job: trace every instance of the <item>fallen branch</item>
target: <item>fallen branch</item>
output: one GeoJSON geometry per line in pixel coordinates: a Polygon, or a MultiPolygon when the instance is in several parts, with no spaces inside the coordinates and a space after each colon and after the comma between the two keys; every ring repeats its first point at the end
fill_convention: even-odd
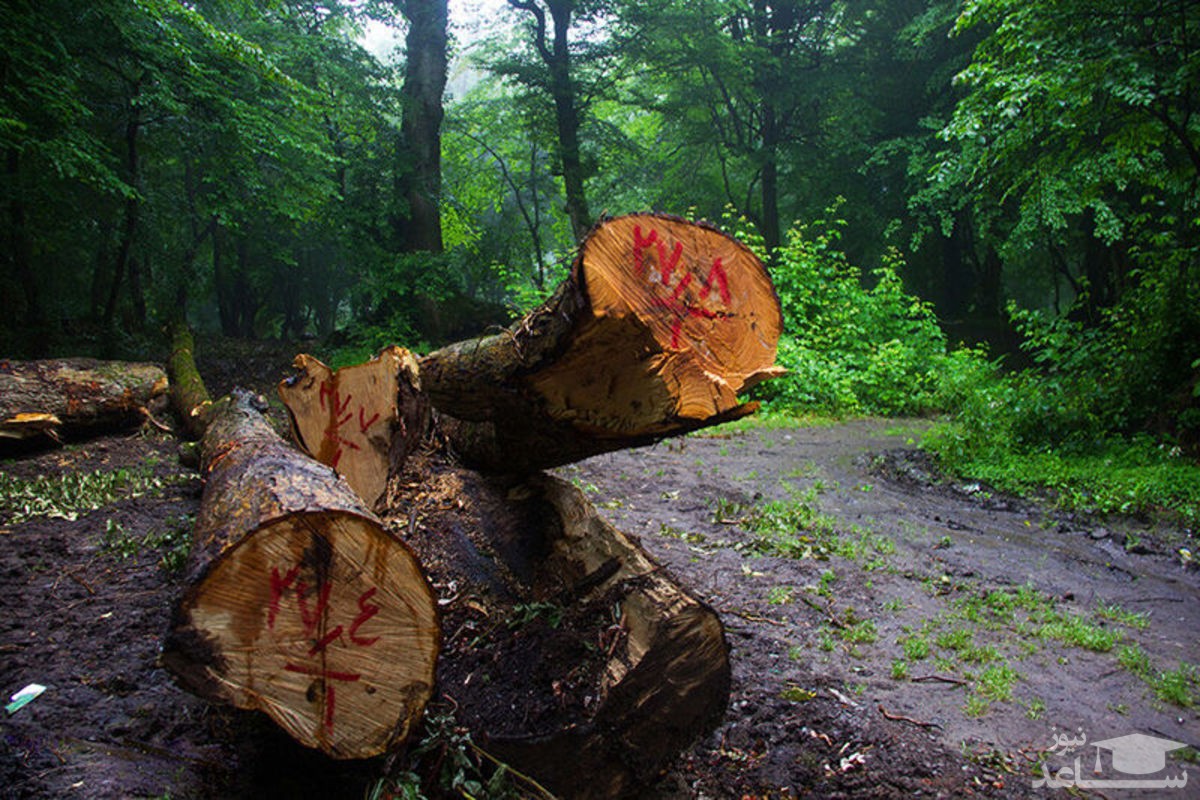
{"type": "Polygon", "coordinates": [[[929,675],[910,678],[911,682],[918,683],[936,682],[949,684],[959,686],[968,686],[969,682],[959,679],[951,677],[936,675],[929,675]]]}
{"type": "Polygon", "coordinates": [[[935,728],[940,730],[942,726],[937,723],[918,720],[907,716],[889,713],[883,705],[879,705],[878,710],[887,720],[906,722],[925,729],[935,728]]]}

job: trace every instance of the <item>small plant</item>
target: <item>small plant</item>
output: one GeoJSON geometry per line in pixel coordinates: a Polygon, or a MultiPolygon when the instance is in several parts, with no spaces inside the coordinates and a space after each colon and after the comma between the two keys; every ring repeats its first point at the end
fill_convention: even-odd
{"type": "Polygon", "coordinates": [[[769,589],[767,602],[772,605],[785,605],[792,602],[794,589],[790,586],[776,586],[769,589]]]}
{"type": "Polygon", "coordinates": [[[983,670],[977,678],[975,689],[978,693],[992,701],[1008,701],[1012,699],[1013,686],[1021,676],[1006,663],[992,665],[983,670]]]}
{"type": "Polygon", "coordinates": [[[1034,698],[1027,704],[1026,715],[1028,719],[1035,720],[1041,719],[1044,715],[1046,708],[1045,702],[1039,698],[1034,698]]]}
{"type": "Polygon", "coordinates": [[[870,644],[875,642],[878,637],[876,626],[872,620],[858,620],[847,625],[839,631],[841,639],[849,644],[870,644]]]}
{"type": "Polygon", "coordinates": [[[891,677],[898,681],[907,680],[909,673],[909,666],[907,662],[901,659],[894,659],[891,666],[891,677]]]}
{"type": "Polygon", "coordinates": [[[923,636],[913,635],[904,638],[901,642],[901,645],[905,658],[914,661],[923,660],[929,656],[930,651],[928,639],[923,636]]]}
{"type": "Polygon", "coordinates": [[[526,626],[540,617],[552,628],[557,628],[561,622],[564,610],[560,605],[545,601],[518,604],[513,607],[513,614],[507,624],[510,629],[516,629],[526,626]]]}

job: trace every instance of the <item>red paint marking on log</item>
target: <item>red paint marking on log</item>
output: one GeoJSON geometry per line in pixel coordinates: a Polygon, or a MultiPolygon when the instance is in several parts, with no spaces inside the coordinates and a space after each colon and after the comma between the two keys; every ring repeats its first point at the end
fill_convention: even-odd
{"type": "Polygon", "coordinates": [[[731,296],[728,284],[728,276],[724,269],[721,257],[717,257],[714,261],[706,278],[700,296],[701,301],[706,299],[710,293],[715,279],[720,297],[723,303],[727,305],[731,302],[731,296]]]}
{"type": "Polygon", "coordinates": [[[273,630],[284,591],[290,587],[298,575],[300,568],[297,564],[282,577],[279,574],[279,570],[273,566],[270,578],[270,603],[268,613],[268,629],[273,630]]]}
{"type": "Polygon", "coordinates": [[[323,726],[327,735],[332,734],[336,708],[336,693],[335,688],[331,681],[356,682],[361,678],[361,674],[332,671],[324,668],[314,668],[289,663],[284,666],[284,670],[296,673],[319,678],[321,682],[321,688],[323,696],[323,726]]]}
{"type": "Polygon", "coordinates": [[[351,624],[349,631],[349,639],[353,644],[364,647],[373,645],[379,638],[378,636],[372,637],[360,637],[357,632],[360,627],[377,614],[381,610],[380,606],[368,602],[377,591],[377,587],[373,587],[361,594],[357,600],[360,611],[351,624]]]}
{"type": "Polygon", "coordinates": [[[640,277],[644,275],[646,268],[644,260],[645,249],[647,248],[657,240],[658,234],[657,230],[651,229],[649,235],[643,239],[639,225],[635,225],[634,229],[633,250],[634,265],[636,274],[640,277]]]}
{"type": "Polygon", "coordinates": [[[683,252],[683,244],[677,241],[670,256],[667,256],[665,242],[659,241],[656,244],[656,250],[658,257],[658,263],[661,276],[661,282],[663,286],[669,286],[672,275],[679,262],[683,252]]]}
{"type": "Polygon", "coordinates": [[[323,583],[318,592],[316,608],[310,611],[308,604],[308,585],[301,580],[296,587],[296,596],[302,621],[307,635],[311,636],[315,631],[321,619],[327,614],[329,597],[332,589],[332,583],[328,582],[323,583]]]}
{"type": "Polygon", "coordinates": [[[313,656],[324,651],[332,642],[336,640],[342,635],[343,629],[343,625],[338,625],[315,643],[310,649],[308,655],[313,656]]]}
{"type": "Polygon", "coordinates": [[[380,417],[380,413],[376,412],[371,418],[370,420],[365,420],[365,409],[360,406],[358,415],[360,432],[364,434],[380,417]]]}
{"type": "Polygon", "coordinates": [[[336,405],[336,387],[328,380],[322,382],[319,388],[319,395],[320,407],[322,411],[326,410],[326,398],[331,397],[336,405]]]}

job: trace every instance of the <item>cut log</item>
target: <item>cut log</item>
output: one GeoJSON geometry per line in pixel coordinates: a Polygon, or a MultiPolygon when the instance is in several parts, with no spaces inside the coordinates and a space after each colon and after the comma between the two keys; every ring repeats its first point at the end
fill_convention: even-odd
{"type": "Polygon", "coordinates": [[[167,372],[170,382],[170,400],[189,439],[199,439],[203,434],[206,422],[205,416],[211,404],[211,397],[197,369],[194,358],[194,338],[186,323],[180,322],[171,327],[171,353],[167,363],[167,372]]]}
{"type": "Polygon", "coordinates": [[[407,455],[417,446],[429,425],[429,403],[420,392],[416,359],[405,349],[390,346],[369,362],[333,371],[313,356],[301,354],[293,362],[299,372],[279,384],[278,391],[288,411],[293,437],[301,449],[316,459],[333,467],[373,510],[383,498],[389,473],[400,470],[407,455]]]}
{"type": "Polygon", "coordinates": [[[0,360],[0,439],[23,440],[45,437],[53,438],[107,431],[145,422],[154,401],[166,394],[168,386],[166,375],[160,367],[151,364],[72,358],[40,361],[18,361],[0,360]]]}
{"type": "Polygon", "coordinates": [[[203,697],[242,708],[262,710],[297,741],[338,758],[363,758],[383,753],[408,735],[431,694],[439,645],[439,626],[431,589],[410,549],[393,536],[334,471],[287,446],[272,430],[249,395],[240,392],[215,404],[208,414],[201,447],[205,485],[183,592],[164,643],[162,660],[184,687],[203,697]]]}
{"type": "Polygon", "coordinates": [[[749,249],[711,227],[661,215],[638,214],[601,221],[583,243],[569,278],[545,304],[500,334],[450,345],[420,360],[421,383],[438,411],[457,420],[443,426],[464,463],[490,472],[527,473],[604,452],[652,442],[751,413],[757,404],[740,404],[736,395],[783,371],[774,363],[782,322],[779,302],[765,268],[749,249]]]}
{"type": "Polygon", "coordinates": [[[393,525],[410,529],[408,540],[442,593],[445,642],[438,682],[440,692],[483,749],[563,798],[599,799],[635,796],[689,744],[718,722],[728,703],[731,667],[723,627],[713,610],[684,590],[634,542],[598,516],[580,490],[554,477],[539,475],[516,481],[502,481],[432,460],[419,469],[425,479],[408,490],[404,507],[422,509],[416,516],[394,515],[393,525]]]}

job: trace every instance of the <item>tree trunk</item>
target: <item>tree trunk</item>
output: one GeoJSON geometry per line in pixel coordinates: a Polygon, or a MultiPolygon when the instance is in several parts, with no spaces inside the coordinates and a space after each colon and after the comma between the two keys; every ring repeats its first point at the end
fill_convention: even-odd
{"type": "Polygon", "coordinates": [[[162,369],[155,365],[77,358],[26,362],[0,360],[0,439],[18,440],[81,434],[138,424],[146,420],[152,402],[167,392],[167,379],[162,369]]]}
{"type": "Polygon", "coordinates": [[[207,421],[207,414],[211,405],[211,398],[196,368],[194,357],[194,339],[190,330],[185,322],[180,321],[173,324],[171,332],[172,350],[167,362],[167,374],[169,378],[171,403],[180,419],[184,431],[188,438],[195,440],[202,437],[207,421]]]}
{"type": "Polygon", "coordinates": [[[451,345],[428,355],[420,361],[420,379],[436,410],[453,419],[442,421],[452,447],[467,465],[491,471],[521,474],[575,461],[593,454],[645,444],[752,413],[756,403],[739,404],[737,394],[782,371],[773,364],[782,322],[778,299],[763,265],[746,247],[711,228],[670,217],[642,214],[605,220],[585,239],[567,282],[542,306],[500,334],[451,345]]]}
{"type": "Polygon", "coordinates": [[[400,5],[409,23],[405,77],[402,89],[402,135],[401,162],[397,168],[397,193],[407,204],[407,213],[397,216],[397,233],[400,247],[407,252],[424,251],[441,252],[443,248],[438,200],[441,190],[440,131],[443,118],[442,100],[447,74],[447,31],[448,15],[447,0],[410,0],[400,5]]]}
{"type": "Polygon", "coordinates": [[[431,589],[413,555],[329,468],[286,446],[271,429],[251,396],[239,392],[213,405],[201,446],[205,489],[195,527],[184,592],[175,609],[161,659],[183,686],[204,698],[265,712],[296,740],[336,758],[363,758],[381,754],[407,736],[431,694],[439,645],[437,614],[431,589]]]}
{"type": "Polygon", "coordinates": [[[730,666],[723,628],[714,612],[678,586],[639,546],[599,517],[582,492],[557,478],[541,475],[514,482],[496,481],[432,458],[407,475],[395,508],[418,512],[390,511],[392,525],[410,530],[408,538],[435,586],[446,587],[442,603],[445,646],[438,681],[440,695],[459,707],[458,717],[482,748],[564,798],[613,798],[632,795],[650,782],[688,744],[719,721],[729,700],[730,666]]]}

